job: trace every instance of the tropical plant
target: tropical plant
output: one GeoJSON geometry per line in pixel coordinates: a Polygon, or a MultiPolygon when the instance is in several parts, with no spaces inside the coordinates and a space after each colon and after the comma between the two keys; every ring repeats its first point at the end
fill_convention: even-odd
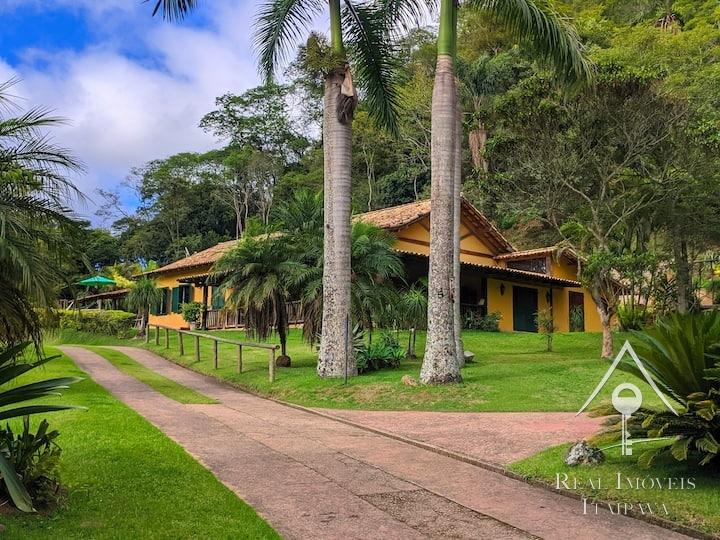
{"type": "Polygon", "coordinates": [[[59,437],[59,431],[55,430],[50,431],[48,420],[42,420],[33,434],[31,430],[29,416],[23,416],[22,432],[15,434],[10,425],[6,425],[5,429],[0,429],[0,453],[8,462],[13,464],[13,468],[20,478],[20,482],[27,491],[35,506],[47,508],[58,502],[60,490],[60,485],[57,472],[61,451],[55,440],[59,437]]]}
{"type": "Polygon", "coordinates": [[[501,312],[497,311],[489,313],[483,316],[478,314],[474,311],[468,311],[465,318],[464,324],[464,328],[472,330],[476,330],[486,332],[499,332],[499,324],[502,317],[501,312]]]}
{"type": "Polygon", "coordinates": [[[584,331],[585,326],[584,307],[579,305],[571,307],[569,314],[569,328],[570,332],[580,332],[584,331]]]}
{"type": "Polygon", "coordinates": [[[539,333],[543,334],[546,342],[546,348],[547,352],[552,352],[553,348],[553,340],[554,334],[557,329],[554,322],[553,312],[552,308],[545,308],[547,309],[539,310],[535,315],[535,320],[539,333]]]}
{"type": "Polygon", "coordinates": [[[400,316],[403,326],[410,331],[408,341],[407,358],[416,358],[416,354],[415,350],[417,330],[425,328],[426,324],[427,310],[427,280],[423,279],[413,284],[411,287],[401,294],[399,305],[400,316]]]}
{"type": "MultiPolygon", "coordinates": [[[[441,0],[436,69],[432,106],[431,183],[431,234],[429,278],[428,333],[425,355],[420,379],[427,384],[453,383],[461,380],[460,369],[463,353],[460,338],[460,310],[452,298],[459,298],[460,266],[459,232],[460,226],[460,187],[461,179],[460,162],[460,113],[455,69],[457,46],[457,31],[458,5],[455,0],[441,0]]],[[[582,54],[583,48],[576,34],[545,0],[471,0],[468,5],[480,10],[528,45],[541,57],[551,62],[563,82],[578,83],[590,79],[591,67],[582,54]]]]}
{"type": "Polygon", "coordinates": [[[405,356],[405,350],[398,343],[397,339],[391,334],[386,332],[381,335],[381,339],[365,344],[361,338],[361,345],[355,347],[357,356],[358,370],[360,374],[387,368],[394,368],[398,367],[405,356]]]}
{"type": "Polygon", "coordinates": [[[622,304],[618,307],[617,316],[621,331],[625,332],[633,330],[642,330],[652,318],[652,314],[648,310],[646,306],[640,305],[622,304]]]}
{"type": "MultiPolygon", "coordinates": [[[[638,463],[648,467],[657,456],[668,454],[681,462],[696,455],[701,465],[709,464],[720,452],[720,312],[706,312],[699,314],[675,314],[661,319],[653,326],[642,332],[633,332],[638,342],[635,348],[641,362],[661,391],[681,406],[679,414],[666,409],[660,410],[641,408],[628,419],[628,429],[636,444],[644,439],[661,439],[664,443],[638,454],[638,463]]],[[[613,416],[608,419],[606,430],[595,438],[600,442],[617,441],[620,437],[619,417],[613,416]]],[[[632,360],[624,358],[617,367],[644,379],[643,375],[632,360]]],[[[612,414],[608,408],[599,408],[595,414],[612,414]]]]}
{"type": "Polygon", "coordinates": [[[126,301],[128,308],[136,311],[141,318],[140,327],[140,335],[145,336],[147,323],[149,319],[149,314],[152,307],[160,304],[163,299],[163,290],[157,287],[155,280],[147,277],[142,277],[136,282],[127,296],[126,301]]]}
{"type": "MultiPolygon", "coordinates": [[[[23,353],[31,343],[26,342],[0,350],[0,421],[41,413],[79,408],[67,405],[35,404],[27,405],[23,403],[37,398],[60,395],[59,391],[66,389],[72,384],[83,379],[75,377],[65,377],[43,380],[17,386],[14,382],[18,377],[60,356],[47,357],[31,362],[22,360],[23,353]]],[[[32,497],[21,480],[26,471],[17,468],[23,466],[23,461],[14,461],[19,458],[12,450],[2,451],[0,446],[0,473],[6,489],[13,502],[21,511],[30,512],[34,510],[32,497]]]]}
{"type": "Polygon", "coordinates": [[[287,355],[287,337],[289,326],[287,315],[287,305],[290,300],[292,278],[295,264],[284,239],[267,235],[258,237],[244,237],[215,264],[212,270],[213,280],[219,284],[219,290],[227,292],[226,306],[243,312],[245,316],[246,331],[262,340],[267,339],[273,331],[277,331],[281,346],[282,361],[289,362],[287,355]]]}
{"type": "Polygon", "coordinates": [[[32,306],[51,307],[55,296],[56,286],[64,281],[60,262],[76,251],[71,243],[79,228],[65,204],[71,196],[82,197],[64,174],[81,170],[81,165],[68,151],[53,144],[42,130],[63,124],[63,119],[50,115],[46,109],[35,108],[15,116],[3,114],[15,109],[7,90],[17,81],[12,80],[0,85],[0,269],[0,343],[13,344],[29,339],[37,344],[40,340],[40,322],[32,306]]]}

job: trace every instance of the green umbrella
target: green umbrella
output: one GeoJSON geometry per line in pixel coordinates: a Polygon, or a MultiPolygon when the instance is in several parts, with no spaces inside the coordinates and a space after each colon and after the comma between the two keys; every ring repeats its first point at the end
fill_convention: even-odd
{"type": "Polygon", "coordinates": [[[77,283],[78,284],[86,286],[104,286],[115,285],[116,283],[114,280],[103,276],[92,276],[94,277],[87,278],[77,283]]]}

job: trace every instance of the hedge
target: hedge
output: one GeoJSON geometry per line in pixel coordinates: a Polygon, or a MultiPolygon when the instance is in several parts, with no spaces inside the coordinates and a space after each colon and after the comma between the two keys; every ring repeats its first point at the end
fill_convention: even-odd
{"type": "Polygon", "coordinates": [[[136,314],[117,310],[83,310],[79,312],[75,310],[58,309],[54,311],[56,323],[51,326],[83,332],[107,335],[122,338],[134,337],[137,332],[135,328],[136,314]]]}

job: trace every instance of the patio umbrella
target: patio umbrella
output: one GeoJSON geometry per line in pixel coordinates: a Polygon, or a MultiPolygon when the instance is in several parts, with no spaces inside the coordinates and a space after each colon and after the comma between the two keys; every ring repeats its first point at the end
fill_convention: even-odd
{"type": "MultiPolygon", "coordinates": [[[[101,287],[114,285],[116,284],[115,280],[99,275],[97,275],[77,282],[77,284],[85,286],[89,288],[92,287],[101,287]]],[[[98,306],[99,310],[101,307],[101,300],[97,300],[98,306]]]]}
{"type": "Polygon", "coordinates": [[[97,286],[97,287],[114,285],[116,284],[115,280],[102,276],[94,276],[77,282],[77,284],[86,286],[90,287],[97,286]]]}

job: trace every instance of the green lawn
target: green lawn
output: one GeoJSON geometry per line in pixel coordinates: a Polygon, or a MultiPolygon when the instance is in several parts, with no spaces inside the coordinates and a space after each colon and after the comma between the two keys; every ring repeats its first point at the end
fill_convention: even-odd
{"type": "MultiPolygon", "coordinates": [[[[86,406],[88,411],[71,411],[48,414],[51,426],[61,431],[59,443],[63,449],[60,478],[69,491],[67,503],[50,517],[35,515],[3,516],[1,521],[6,527],[4,538],[20,539],[75,538],[278,538],[277,534],[249,506],[239,499],[179,446],[166,437],[162,433],[91,380],[64,356],[24,377],[31,378],[73,375],[87,378],[65,392],[62,402],[86,406]]],[[[57,350],[49,349],[49,353],[57,354],[57,350]]]]}
{"type": "MultiPolygon", "coordinates": [[[[558,473],[563,481],[567,475],[566,486],[587,497],[632,504],[636,510],[641,502],[647,512],[649,502],[655,515],[715,534],[720,534],[720,478],[712,469],[697,467],[693,468],[670,459],[656,460],[651,469],[644,469],[637,466],[631,457],[620,456],[619,447],[606,452],[606,462],[598,466],[567,467],[562,461],[569,444],[548,449],[536,455],[511,465],[510,469],[524,476],[556,486],[558,473]],[[621,475],[621,489],[617,489],[618,474],[621,475]],[[669,478],[673,478],[673,489],[668,489],[669,478]],[[692,479],[695,487],[691,488],[688,479],[692,479]],[[684,489],[680,489],[682,480],[684,478],[684,489]],[[663,488],[658,488],[658,481],[662,484],[663,488]],[[640,489],[636,489],[640,478],[640,489]],[[574,482],[577,478],[577,490],[574,482]]],[[[594,512],[594,507],[589,507],[588,512],[594,512]]]]}
{"type": "Polygon", "coordinates": [[[165,377],[147,368],[121,352],[103,347],[89,346],[87,348],[102,356],[123,372],[141,381],[171,399],[184,404],[210,404],[217,403],[217,401],[165,377]]]}
{"type": "MultiPolygon", "coordinates": [[[[534,334],[464,332],[465,347],[477,354],[476,361],[463,368],[463,384],[442,387],[410,386],[401,384],[401,377],[406,374],[418,377],[422,359],[404,361],[400,368],[367,374],[354,378],[346,385],[340,380],[320,380],[315,373],[317,352],[302,342],[299,330],[292,330],[289,339],[289,353],[292,358],[292,367],[277,369],[277,381],[271,385],[268,380],[268,352],[263,350],[246,349],[244,353],[244,373],[236,373],[236,346],[219,344],[220,365],[218,370],[213,369],[211,342],[202,341],[200,362],[195,362],[193,344],[186,338],[186,354],[180,358],[176,333],[171,333],[170,348],[165,349],[163,333],[158,347],[151,338],[149,345],[137,339],[136,343],[198,371],[210,374],[252,391],[302,405],[316,407],[386,410],[493,411],[577,411],[610,365],[599,359],[601,335],[588,333],[557,334],[553,353],[544,352],[544,337],[534,334]]],[[[214,335],[242,340],[246,339],[243,331],[213,331],[214,335]]],[[[641,386],[650,406],[660,402],[643,382],[641,386]]],[[[622,378],[616,373],[606,387],[611,389],[622,378]]],[[[417,350],[420,354],[424,347],[424,335],[419,335],[417,350]]],[[[621,346],[625,336],[617,335],[616,348],[621,346]]]]}

